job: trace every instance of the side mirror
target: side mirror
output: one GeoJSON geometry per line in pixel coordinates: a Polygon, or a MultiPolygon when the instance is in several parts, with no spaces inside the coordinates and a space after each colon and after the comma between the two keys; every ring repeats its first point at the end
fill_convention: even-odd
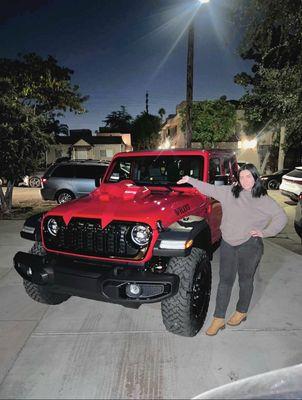
{"type": "Polygon", "coordinates": [[[214,185],[217,186],[228,185],[228,176],[222,175],[216,175],[214,179],[214,185]]]}

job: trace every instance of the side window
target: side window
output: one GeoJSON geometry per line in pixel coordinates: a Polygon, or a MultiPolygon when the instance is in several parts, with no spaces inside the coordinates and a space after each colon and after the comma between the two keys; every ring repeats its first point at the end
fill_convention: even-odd
{"type": "Polygon", "coordinates": [[[115,165],[113,170],[108,180],[108,182],[118,182],[126,179],[130,179],[131,166],[131,162],[129,161],[127,161],[119,160],[115,165]]]}
{"type": "Polygon", "coordinates": [[[223,162],[223,167],[225,175],[228,175],[229,176],[231,171],[230,170],[230,159],[228,158],[226,159],[224,159],[223,162]]]}
{"type": "Polygon", "coordinates": [[[210,159],[209,172],[209,181],[210,183],[214,183],[216,174],[217,175],[221,175],[221,173],[220,160],[217,158],[212,158],[214,159],[210,159]]]}
{"type": "Polygon", "coordinates": [[[102,177],[106,169],[107,168],[103,166],[91,165],[77,165],[76,167],[76,171],[75,175],[77,178],[88,179],[93,179],[102,177]]]}
{"type": "Polygon", "coordinates": [[[235,157],[232,157],[231,162],[231,164],[232,174],[235,179],[237,179],[238,171],[238,165],[235,157]]]}
{"type": "Polygon", "coordinates": [[[74,170],[73,165],[61,165],[54,169],[51,175],[53,177],[70,178],[74,177],[74,170]]]}

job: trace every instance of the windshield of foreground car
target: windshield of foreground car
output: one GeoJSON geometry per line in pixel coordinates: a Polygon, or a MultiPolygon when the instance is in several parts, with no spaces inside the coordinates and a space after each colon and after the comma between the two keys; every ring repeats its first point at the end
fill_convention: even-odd
{"type": "Polygon", "coordinates": [[[194,178],[202,179],[203,173],[203,157],[199,156],[182,156],[174,155],[172,156],[149,156],[139,157],[117,158],[114,162],[113,168],[110,175],[106,180],[105,183],[115,183],[127,179],[134,181],[138,185],[154,186],[157,185],[170,185],[175,186],[178,180],[187,175],[194,178]]]}

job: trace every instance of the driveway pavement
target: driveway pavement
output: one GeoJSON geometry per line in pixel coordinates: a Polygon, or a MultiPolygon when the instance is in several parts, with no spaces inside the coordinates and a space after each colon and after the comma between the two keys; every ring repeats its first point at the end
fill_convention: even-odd
{"type": "MultiPolygon", "coordinates": [[[[218,277],[218,249],[212,262],[213,274],[213,293],[205,326],[195,338],[183,338],[166,332],[161,321],[160,304],[146,305],[137,310],[131,310],[118,306],[74,297],[59,306],[48,306],[34,302],[25,294],[21,280],[12,267],[12,258],[16,251],[29,249],[30,242],[21,239],[18,233],[23,221],[0,221],[0,398],[78,398],[130,399],[191,398],[215,387],[264,372],[301,363],[302,359],[302,257],[269,241],[265,240],[265,253],[255,278],[255,289],[248,320],[238,327],[225,329],[215,337],[206,337],[204,331],[210,320],[213,310],[218,277]]],[[[229,312],[234,309],[238,291],[236,287],[233,292],[229,312]]]]}

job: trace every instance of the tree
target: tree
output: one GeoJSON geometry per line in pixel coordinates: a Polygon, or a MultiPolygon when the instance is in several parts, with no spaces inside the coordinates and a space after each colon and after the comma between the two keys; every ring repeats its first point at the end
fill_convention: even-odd
{"type": "Polygon", "coordinates": [[[136,150],[140,150],[157,148],[159,141],[159,133],[161,122],[160,118],[158,116],[150,114],[144,111],[139,115],[135,118],[132,127],[132,142],[133,146],[136,150]]]}
{"type": "Polygon", "coordinates": [[[1,141],[0,156],[0,168],[1,174],[8,182],[5,194],[0,186],[0,204],[2,212],[11,212],[14,181],[20,177],[33,172],[52,140],[52,132],[58,131],[59,127],[58,117],[62,116],[64,111],[85,112],[82,104],[87,98],[80,95],[77,86],[70,85],[72,70],[57,65],[57,61],[51,56],[44,60],[39,55],[32,53],[20,57],[16,60],[6,59],[0,59],[0,137],[1,141]]]}
{"type": "MultiPolygon", "coordinates": [[[[121,106],[121,110],[118,111],[114,111],[107,115],[107,117],[102,121],[106,123],[106,131],[108,131],[108,129],[113,132],[121,132],[125,133],[131,131],[131,124],[133,119],[131,115],[126,111],[126,107],[125,106],[121,106]]],[[[101,131],[104,130],[101,127],[101,131]]]]}
{"type": "MultiPolygon", "coordinates": [[[[213,147],[217,142],[226,141],[234,134],[236,123],[236,109],[235,105],[228,101],[227,101],[225,96],[224,96],[217,100],[210,100],[195,102],[193,103],[192,112],[192,119],[193,141],[200,142],[202,147],[213,147]]],[[[186,110],[184,108],[181,112],[183,122],[182,129],[185,130],[185,114],[186,110]]]]}
{"type": "Polygon", "coordinates": [[[241,85],[247,90],[241,100],[247,119],[250,124],[251,129],[257,130],[266,125],[279,126],[279,131],[286,130],[286,137],[283,150],[302,142],[302,119],[301,115],[302,103],[302,4],[300,0],[234,0],[234,19],[243,31],[243,37],[240,47],[241,58],[254,61],[250,74],[240,73],[235,76],[235,82],[241,85]]]}

